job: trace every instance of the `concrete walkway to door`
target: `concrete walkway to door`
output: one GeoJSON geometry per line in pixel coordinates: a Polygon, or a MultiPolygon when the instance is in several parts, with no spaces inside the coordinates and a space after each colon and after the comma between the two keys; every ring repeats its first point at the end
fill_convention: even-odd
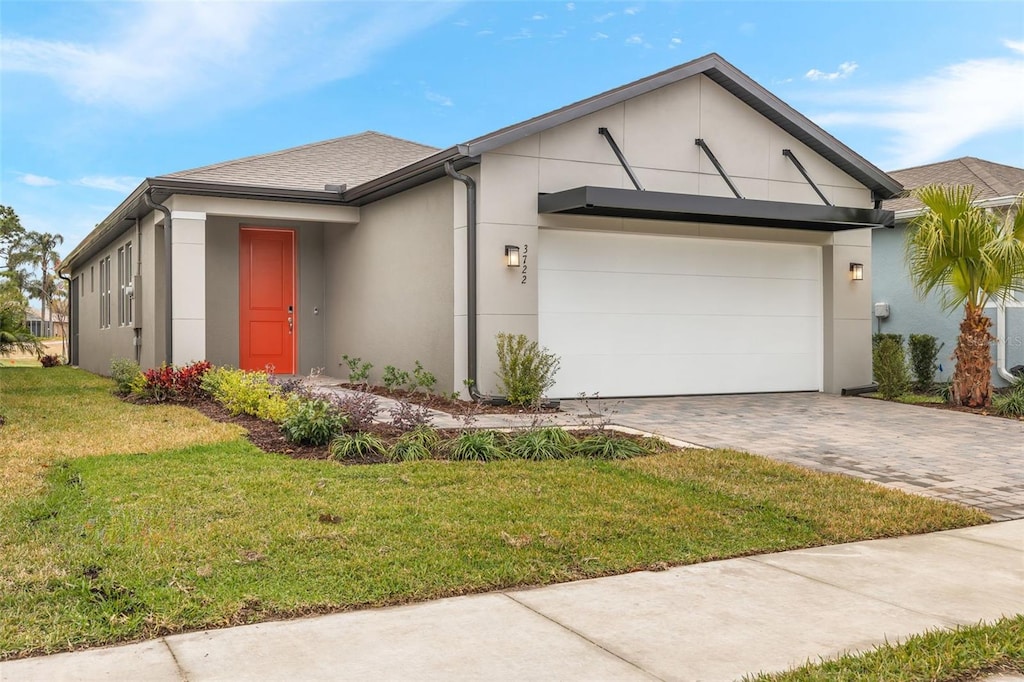
{"type": "Polygon", "coordinates": [[[944,499],[983,509],[997,520],[1024,519],[1024,422],[863,398],[813,393],[768,394],[564,401],[562,409],[578,414],[601,411],[614,423],[710,447],[734,448],[823,471],[846,474],[910,492],[944,499]]]}

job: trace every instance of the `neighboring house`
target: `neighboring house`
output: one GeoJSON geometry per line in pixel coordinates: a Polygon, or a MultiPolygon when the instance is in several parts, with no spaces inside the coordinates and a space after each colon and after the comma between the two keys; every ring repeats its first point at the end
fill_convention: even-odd
{"type": "MultiPolygon", "coordinates": [[[[876,331],[902,334],[905,338],[910,334],[932,334],[944,344],[939,356],[941,371],[936,371],[936,379],[943,381],[951,379],[955,363],[952,358],[963,317],[962,310],[947,312],[940,307],[941,293],[935,293],[923,300],[916,295],[909,280],[904,248],[906,230],[910,221],[923,211],[922,203],[909,194],[915,189],[934,184],[974,186],[979,205],[1003,214],[1024,190],[1024,169],[994,163],[970,157],[889,172],[906,187],[907,195],[885,201],[884,207],[895,212],[896,229],[878,229],[872,233],[872,256],[874,264],[872,295],[876,304],[886,304],[888,317],[876,317],[876,331]]],[[[1007,385],[1007,377],[1000,372],[1024,363],[1024,294],[1007,301],[1002,311],[995,304],[987,310],[993,322],[992,332],[999,340],[993,344],[993,380],[996,385],[1007,385]]]]}
{"type": "Polygon", "coordinates": [[[442,151],[372,132],[147,179],[66,258],[63,269],[72,276],[72,362],[105,374],[113,357],[135,357],[145,366],[199,360],[293,374],[323,366],[330,375],[344,377],[343,353],[372,362],[376,380],[385,364],[410,369],[417,360],[437,376],[439,390],[463,390],[467,378],[484,394],[497,393],[495,334],[524,333],[562,358],[552,397],[572,397],[582,392],[616,396],[785,391],[837,391],[871,381],[871,228],[892,224],[894,216],[879,205],[902,190],[901,185],[722,59],[713,54],[442,151]],[[862,282],[850,275],[856,263],[865,274],[862,282]]]}
{"type": "Polygon", "coordinates": [[[43,320],[38,309],[29,307],[27,311],[26,324],[29,331],[32,335],[41,338],[47,338],[63,336],[65,329],[65,324],[63,319],[57,311],[50,311],[48,316],[52,316],[53,319],[43,320]]]}

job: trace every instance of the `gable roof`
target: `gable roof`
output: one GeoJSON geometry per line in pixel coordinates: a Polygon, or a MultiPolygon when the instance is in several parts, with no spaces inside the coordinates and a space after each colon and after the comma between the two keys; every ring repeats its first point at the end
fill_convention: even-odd
{"type": "Polygon", "coordinates": [[[436,148],[373,131],[367,131],[353,135],[167,174],[161,177],[207,182],[318,191],[324,190],[325,184],[356,186],[436,152],[436,148]]]}
{"type": "Polygon", "coordinates": [[[713,52],[689,62],[443,150],[371,131],[146,179],[66,257],[62,271],[108,242],[124,223],[150,212],[144,196],[151,193],[158,200],[177,193],[361,206],[444,176],[446,163],[451,162],[456,170],[475,164],[481,154],[690,77],[703,74],[871,190],[876,197],[888,200],[903,191],[902,185],[713,52]],[[342,195],[325,189],[326,184],[348,185],[342,195]]]}
{"type": "Polygon", "coordinates": [[[349,190],[343,195],[346,201],[361,205],[385,196],[389,187],[397,186],[403,189],[418,176],[425,182],[443,175],[443,162],[477,158],[481,154],[682,80],[698,75],[705,75],[749,106],[870,189],[881,199],[891,198],[903,190],[901,184],[754,81],[716,53],[712,53],[700,58],[474,139],[349,190]]]}
{"type": "Polygon", "coordinates": [[[888,173],[903,184],[907,191],[902,195],[885,202],[885,209],[897,211],[913,210],[922,208],[921,202],[909,194],[912,190],[929,185],[937,184],[948,185],[972,185],[975,189],[977,199],[982,200],[1016,196],[1024,191],[1024,169],[996,163],[973,157],[963,157],[956,159],[893,171],[888,173]]]}

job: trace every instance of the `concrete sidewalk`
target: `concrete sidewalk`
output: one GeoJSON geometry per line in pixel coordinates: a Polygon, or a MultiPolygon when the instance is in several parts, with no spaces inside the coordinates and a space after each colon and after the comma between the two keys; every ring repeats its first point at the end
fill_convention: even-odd
{"type": "Polygon", "coordinates": [[[84,680],[206,681],[211,680],[529,680],[732,680],[757,671],[775,671],[849,650],[862,650],[918,632],[1024,612],[1024,520],[925,535],[872,541],[699,564],[660,572],[643,572],[532,589],[468,596],[404,606],[178,635],[138,644],[0,663],[1,682],[84,680]]]}

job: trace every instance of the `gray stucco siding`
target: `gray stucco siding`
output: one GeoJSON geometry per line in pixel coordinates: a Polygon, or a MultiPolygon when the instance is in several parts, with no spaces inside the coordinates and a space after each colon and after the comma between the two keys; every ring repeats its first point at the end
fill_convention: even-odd
{"type": "Polygon", "coordinates": [[[328,374],[347,378],[347,370],[339,364],[343,355],[357,356],[375,365],[370,379],[379,383],[386,364],[410,371],[417,360],[437,377],[438,390],[452,390],[454,381],[454,238],[453,234],[454,204],[451,180],[444,178],[362,207],[358,226],[327,225],[324,230],[324,272],[326,319],[325,369],[328,374]]]}

